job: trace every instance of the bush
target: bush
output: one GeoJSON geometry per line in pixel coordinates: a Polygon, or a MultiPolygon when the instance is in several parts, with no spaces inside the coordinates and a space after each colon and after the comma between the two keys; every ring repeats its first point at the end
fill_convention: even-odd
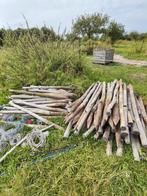
{"type": "Polygon", "coordinates": [[[145,41],[143,40],[139,41],[141,40],[136,40],[138,41],[134,41],[133,53],[137,53],[136,54],[144,52],[144,45],[145,41]]]}
{"type": "Polygon", "coordinates": [[[110,48],[111,46],[110,42],[108,41],[110,40],[102,41],[97,41],[89,39],[88,41],[84,42],[83,46],[82,47],[82,51],[88,55],[92,55],[93,53],[93,49],[101,47],[99,48],[110,48]]]}
{"type": "Polygon", "coordinates": [[[11,86],[17,87],[19,86],[33,84],[59,84],[69,82],[71,78],[78,76],[82,74],[84,70],[84,65],[83,56],[79,52],[78,44],[74,43],[74,46],[69,42],[61,41],[60,39],[56,41],[49,41],[44,43],[35,37],[34,37],[28,33],[24,36],[20,37],[17,41],[13,38],[13,42],[10,40],[10,35],[8,40],[6,40],[7,45],[11,46],[11,52],[8,54],[5,69],[5,73],[0,73],[1,79],[5,80],[5,85],[11,84],[11,86]],[[62,77],[62,82],[61,80],[62,77]]]}

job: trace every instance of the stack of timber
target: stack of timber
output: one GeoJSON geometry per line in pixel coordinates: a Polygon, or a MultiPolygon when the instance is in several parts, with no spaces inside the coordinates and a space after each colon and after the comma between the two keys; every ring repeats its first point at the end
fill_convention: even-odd
{"type": "Polygon", "coordinates": [[[147,115],[145,107],[141,98],[135,94],[132,85],[127,85],[120,80],[115,80],[109,83],[103,82],[99,82],[92,84],[82,96],[68,106],[69,115],[66,115],[65,120],[68,125],[63,137],[68,138],[71,132],[77,135],[82,132],[84,138],[88,137],[92,133],[95,139],[103,139],[107,144],[106,151],[107,155],[112,155],[112,143],[115,142],[117,147],[116,156],[122,156],[123,152],[123,144],[131,144],[132,146],[133,155],[135,160],[140,161],[140,150],[141,146],[147,147],[147,132],[146,128],[147,124],[147,115]]]}
{"type": "Polygon", "coordinates": [[[2,107],[0,111],[0,115],[2,116],[6,114],[12,115],[15,114],[28,114],[41,121],[46,124],[48,124],[50,118],[56,116],[65,116],[67,113],[66,105],[70,103],[72,100],[73,95],[74,97],[74,93],[72,93],[72,87],[68,86],[26,86],[28,87],[23,87],[22,90],[10,90],[10,92],[14,94],[9,97],[10,100],[8,104],[2,107]]]}

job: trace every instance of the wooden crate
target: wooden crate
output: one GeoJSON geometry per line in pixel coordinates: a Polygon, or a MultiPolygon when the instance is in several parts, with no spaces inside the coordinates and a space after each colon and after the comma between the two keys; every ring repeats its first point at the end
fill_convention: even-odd
{"type": "Polygon", "coordinates": [[[101,48],[97,48],[93,50],[93,63],[100,64],[107,64],[113,62],[114,50],[115,49],[107,49],[101,48]]]}

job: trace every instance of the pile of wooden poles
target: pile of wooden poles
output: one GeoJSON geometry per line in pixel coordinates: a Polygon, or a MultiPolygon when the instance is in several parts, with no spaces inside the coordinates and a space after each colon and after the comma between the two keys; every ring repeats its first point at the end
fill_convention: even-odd
{"type": "Polygon", "coordinates": [[[73,130],[75,135],[79,135],[82,131],[84,139],[91,134],[93,134],[95,139],[101,138],[107,142],[106,152],[108,156],[112,154],[112,143],[115,142],[117,147],[116,155],[122,156],[124,143],[131,144],[133,153],[134,159],[138,161],[140,160],[140,150],[141,146],[147,147],[147,132],[146,128],[147,122],[147,116],[145,107],[141,98],[134,93],[132,85],[127,85],[120,80],[115,80],[112,82],[107,83],[105,82],[99,82],[92,84],[82,96],[74,102],[69,105],[68,108],[69,113],[66,115],[65,120],[68,125],[66,131],[65,129],[64,137],[68,137],[73,130]]]}
{"type": "Polygon", "coordinates": [[[8,114],[28,114],[41,121],[46,124],[49,124],[48,121],[51,117],[58,116],[65,116],[67,113],[66,105],[70,103],[74,95],[72,92],[72,87],[68,86],[28,86],[22,88],[24,89],[20,90],[10,90],[10,92],[14,94],[9,97],[10,100],[8,105],[4,106],[0,112],[1,115],[8,114]]]}

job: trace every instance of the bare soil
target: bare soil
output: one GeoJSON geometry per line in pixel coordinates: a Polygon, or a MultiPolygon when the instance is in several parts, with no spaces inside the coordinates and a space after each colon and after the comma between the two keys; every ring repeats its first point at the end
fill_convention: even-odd
{"type": "Polygon", "coordinates": [[[114,56],[114,62],[117,62],[123,64],[132,65],[143,66],[147,66],[147,61],[137,60],[128,59],[120,55],[116,54],[114,56]]]}

